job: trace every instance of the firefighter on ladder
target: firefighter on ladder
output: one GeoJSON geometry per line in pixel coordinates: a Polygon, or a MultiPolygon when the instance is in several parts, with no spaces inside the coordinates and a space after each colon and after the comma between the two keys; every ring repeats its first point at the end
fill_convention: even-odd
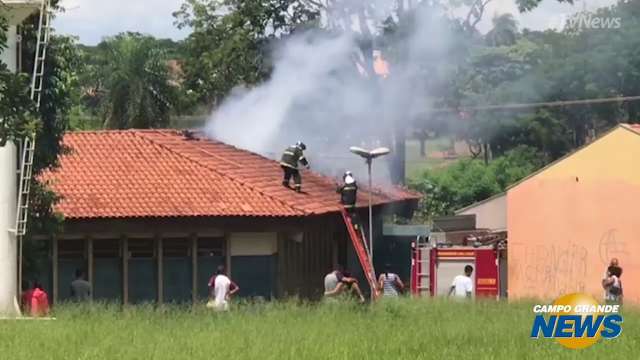
{"type": "Polygon", "coordinates": [[[280,164],[283,170],[284,176],[282,184],[286,187],[289,187],[290,180],[293,176],[294,183],[294,187],[297,192],[301,192],[301,179],[300,172],[298,168],[298,163],[300,163],[308,169],[310,168],[309,164],[304,156],[303,151],[306,150],[306,146],[303,142],[299,141],[296,144],[289,147],[283,153],[280,164]]]}
{"type": "Polygon", "coordinates": [[[343,184],[338,187],[336,192],[341,195],[340,201],[345,209],[349,214],[351,218],[352,223],[355,229],[358,230],[358,224],[356,214],[356,206],[358,186],[353,175],[350,171],[346,171],[343,177],[343,184]]]}

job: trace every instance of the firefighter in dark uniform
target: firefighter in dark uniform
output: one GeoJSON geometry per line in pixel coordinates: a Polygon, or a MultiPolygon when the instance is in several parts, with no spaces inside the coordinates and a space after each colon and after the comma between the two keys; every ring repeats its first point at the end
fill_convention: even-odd
{"type": "Polygon", "coordinates": [[[358,186],[353,175],[350,171],[346,171],[343,177],[344,184],[338,187],[337,191],[341,196],[340,201],[344,208],[346,209],[350,216],[355,229],[358,230],[358,224],[356,214],[356,206],[358,186]]]}
{"type": "Polygon", "coordinates": [[[308,169],[310,168],[309,164],[304,156],[303,151],[306,150],[306,145],[299,140],[296,144],[289,147],[283,153],[280,164],[284,172],[284,176],[282,184],[286,187],[289,187],[290,179],[293,177],[295,189],[297,192],[301,192],[301,178],[297,163],[300,163],[308,169]]]}

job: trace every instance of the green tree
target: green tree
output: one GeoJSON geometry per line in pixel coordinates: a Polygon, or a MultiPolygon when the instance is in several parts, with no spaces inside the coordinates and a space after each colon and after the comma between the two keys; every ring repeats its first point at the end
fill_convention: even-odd
{"type": "Polygon", "coordinates": [[[544,165],[544,160],[534,148],[521,146],[508,151],[505,155],[497,158],[486,165],[482,161],[471,159],[460,160],[445,168],[428,171],[410,183],[410,187],[425,194],[424,199],[419,209],[420,219],[431,219],[436,216],[451,215],[456,210],[505,191],[508,187],[530,174],[544,165]]]}
{"type": "Polygon", "coordinates": [[[170,82],[170,76],[167,64],[168,57],[166,52],[158,47],[154,38],[136,33],[125,33],[107,39],[98,45],[99,55],[103,62],[95,79],[98,89],[103,86],[104,98],[101,102],[101,109],[105,127],[112,129],[141,128],[151,128],[166,127],[169,123],[173,105],[176,99],[177,89],[170,82]]]}
{"type": "MultiPolygon", "coordinates": [[[[45,60],[45,71],[43,77],[43,89],[40,107],[34,116],[38,120],[36,124],[36,148],[30,199],[28,232],[24,247],[24,264],[25,277],[34,276],[45,266],[48,249],[46,242],[32,240],[32,234],[51,234],[60,230],[62,218],[54,212],[54,206],[60,199],[47,185],[38,180],[42,172],[58,167],[58,155],[67,151],[62,141],[64,134],[68,128],[70,111],[74,92],[78,91],[76,70],[82,66],[74,38],[63,36],[51,36],[45,60]]],[[[23,45],[22,50],[23,68],[31,73],[35,54],[37,25],[39,18],[38,14],[34,14],[23,23],[23,45]]],[[[28,83],[24,83],[23,91],[29,92],[28,83]]],[[[56,7],[57,1],[53,1],[54,11],[56,7]]]]}
{"type": "Polygon", "coordinates": [[[510,46],[515,44],[518,34],[518,28],[517,23],[512,14],[508,13],[496,16],[492,19],[493,27],[485,36],[486,41],[489,46],[510,46]]]}
{"type": "Polygon", "coordinates": [[[461,160],[442,170],[429,171],[410,183],[410,187],[425,194],[424,199],[419,211],[422,218],[431,219],[435,216],[451,214],[455,209],[489,197],[499,192],[500,188],[497,183],[494,176],[482,162],[475,160],[461,160]]]}
{"type": "MultiPolygon", "coordinates": [[[[35,125],[34,116],[34,106],[29,96],[28,79],[26,75],[20,74],[15,74],[9,71],[8,66],[0,61],[0,146],[4,146],[8,140],[14,140],[19,139],[31,133],[35,125]]],[[[0,53],[5,49],[7,40],[6,33],[8,26],[6,19],[0,16],[0,53]]]]}
{"type": "Polygon", "coordinates": [[[269,47],[280,38],[286,36],[301,27],[314,21],[319,14],[299,0],[186,0],[179,11],[174,14],[178,28],[189,27],[194,30],[185,41],[184,48],[186,59],[184,66],[186,78],[186,87],[194,91],[201,102],[214,105],[228,95],[233,88],[239,85],[249,86],[260,82],[267,78],[271,70],[268,54],[269,47]]]}

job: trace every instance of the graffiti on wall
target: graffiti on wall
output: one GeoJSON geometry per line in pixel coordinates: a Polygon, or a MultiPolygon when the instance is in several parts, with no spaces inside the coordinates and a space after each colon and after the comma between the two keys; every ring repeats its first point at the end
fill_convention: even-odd
{"type": "Polygon", "coordinates": [[[610,228],[601,233],[595,233],[591,239],[564,242],[558,241],[544,244],[536,243],[513,242],[509,244],[509,291],[514,290],[517,297],[530,297],[553,298],[561,294],[576,292],[591,292],[596,294],[602,291],[600,281],[605,270],[612,258],[618,258],[625,272],[625,301],[640,303],[640,291],[635,287],[637,272],[640,267],[640,262],[637,257],[633,256],[634,243],[629,241],[630,237],[624,236],[618,228],[610,228]]]}
{"type": "Polygon", "coordinates": [[[617,235],[617,229],[613,228],[608,230],[604,232],[600,239],[599,246],[599,253],[600,259],[603,265],[608,265],[611,258],[626,258],[629,254],[626,242],[620,239],[617,235]]]}
{"type": "Polygon", "coordinates": [[[519,283],[525,293],[539,296],[552,297],[559,294],[585,291],[585,280],[587,272],[589,251],[583,245],[573,242],[565,244],[512,244],[514,252],[513,260],[510,269],[513,273],[509,275],[513,281],[519,283]]]}

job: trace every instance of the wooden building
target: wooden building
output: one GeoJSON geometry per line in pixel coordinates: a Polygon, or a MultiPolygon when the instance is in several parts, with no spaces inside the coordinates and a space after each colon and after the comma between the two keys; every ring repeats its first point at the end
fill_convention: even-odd
{"type": "MultiPolygon", "coordinates": [[[[63,198],[55,209],[65,216],[63,233],[47,237],[51,242],[51,285],[54,301],[70,298],[69,286],[76,268],[86,269],[94,288],[93,299],[127,303],[196,301],[207,297],[207,281],[218,264],[226,264],[231,276],[241,287],[240,296],[269,298],[293,295],[314,299],[322,294],[322,276],[336,264],[355,264],[344,225],[341,220],[334,180],[309,171],[303,173],[303,193],[297,193],[281,185],[281,170],[277,162],[225,144],[199,137],[187,137],[173,130],[130,130],[68,133],[63,141],[72,150],[60,158],[61,168],[42,177],[63,198]]],[[[382,233],[381,214],[388,213],[410,215],[418,202],[417,194],[395,188],[384,191],[374,191],[373,200],[377,226],[382,233]]],[[[360,191],[358,203],[363,210],[367,204],[368,192],[360,191]]]]}

